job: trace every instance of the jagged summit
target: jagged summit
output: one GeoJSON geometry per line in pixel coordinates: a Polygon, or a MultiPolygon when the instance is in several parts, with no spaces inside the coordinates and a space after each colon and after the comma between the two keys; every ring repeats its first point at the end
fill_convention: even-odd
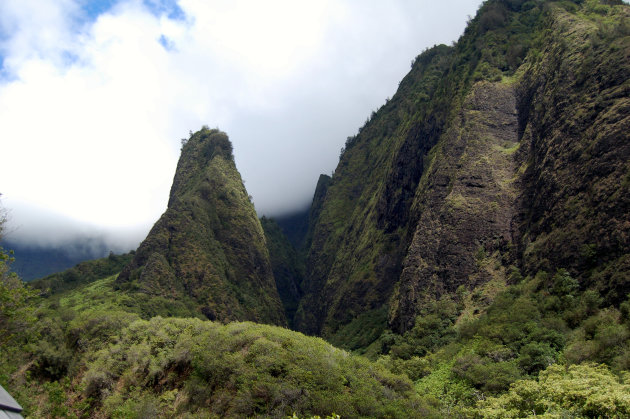
{"type": "Polygon", "coordinates": [[[138,249],[132,262],[124,268],[117,280],[118,287],[170,298],[190,299],[207,318],[225,321],[234,320],[251,320],[266,323],[285,325],[286,321],[276,288],[262,228],[233,159],[232,146],[226,134],[218,130],[204,127],[183,144],[166,211],[156,223],[138,249]]]}

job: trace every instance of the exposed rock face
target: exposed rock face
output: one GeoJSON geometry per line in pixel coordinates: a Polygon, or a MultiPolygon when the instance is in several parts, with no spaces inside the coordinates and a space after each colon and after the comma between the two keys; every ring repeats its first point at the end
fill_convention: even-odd
{"type": "Polygon", "coordinates": [[[625,299],[630,290],[630,34],[627,28],[630,20],[630,7],[618,6],[606,16],[607,25],[558,10],[550,21],[550,30],[543,41],[544,49],[540,55],[531,61],[520,86],[523,140],[527,145],[528,157],[520,200],[524,211],[519,221],[519,248],[524,270],[529,274],[541,269],[552,272],[559,268],[565,268],[585,286],[595,286],[605,295],[607,302],[614,304],[625,299]]]}
{"type": "Polygon", "coordinates": [[[488,280],[481,270],[477,276],[476,255],[507,249],[511,239],[511,224],[515,197],[514,182],[515,167],[514,152],[518,146],[517,130],[518,126],[515,90],[511,85],[485,82],[475,85],[466,100],[461,111],[451,124],[434,155],[432,164],[417,192],[417,199],[413,210],[420,214],[412,240],[405,258],[399,284],[392,298],[390,325],[397,331],[404,331],[412,327],[415,315],[425,299],[439,299],[444,293],[454,293],[461,284],[470,289],[488,280]]]}
{"type": "Polygon", "coordinates": [[[122,271],[117,280],[117,286],[167,298],[186,299],[197,305],[199,311],[212,320],[245,320],[284,325],[286,321],[276,288],[263,231],[233,160],[232,147],[226,135],[218,130],[203,129],[191,137],[183,147],[170,195],[168,207],[138,249],[132,262],[122,271]]]}
{"type": "Polygon", "coordinates": [[[296,327],[303,332],[323,335],[337,342],[351,330],[388,327],[400,333],[409,330],[426,302],[446,297],[457,298],[457,289],[471,290],[497,277],[504,284],[513,265],[525,275],[566,268],[584,287],[597,287],[610,305],[621,302],[630,291],[630,39],[628,28],[630,8],[626,5],[533,3],[488,0],[454,47],[437,46],[419,55],[393,98],[373,115],[355,137],[350,137],[322,201],[319,196],[316,220],[311,227],[303,297],[296,315],[296,327]]]}
{"type": "MultiPolygon", "coordinates": [[[[438,46],[426,52],[416,60],[413,69],[401,83],[396,95],[371,118],[355,137],[350,137],[332,179],[320,178],[311,215],[311,225],[307,242],[309,246],[303,290],[305,294],[296,313],[295,325],[298,330],[311,334],[321,334],[330,337],[341,327],[368,311],[386,313],[382,308],[387,302],[400,273],[401,264],[407,244],[407,227],[413,195],[422,172],[424,155],[435,144],[450,111],[447,105],[458,85],[454,84],[439,91],[439,76],[451,65],[452,50],[444,46],[438,46]],[[420,93],[424,99],[419,99],[415,93],[420,93]]],[[[386,324],[386,316],[382,316],[382,326],[386,324]]]]}

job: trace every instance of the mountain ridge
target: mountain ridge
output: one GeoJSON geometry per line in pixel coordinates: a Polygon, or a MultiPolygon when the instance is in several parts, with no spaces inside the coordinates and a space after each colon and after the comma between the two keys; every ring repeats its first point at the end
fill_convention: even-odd
{"type": "Polygon", "coordinates": [[[265,216],[259,221],[234,162],[227,134],[204,127],[184,142],[167,209],[135,253],[37,281],[40,297],[5,271],[9,257],[0,252],[0,296],[10,303],[0,314],[0,383],[9,385],[30,413],[40,416],[164,417],[328,415],[329,419],[343,417],[628,417],[630,413],[630,133],[630,7],[615,0],[552,1],[487,0],[456,44],[431,47],[418,56],[393,97],[371,115],[356,135],[348,138],[334,174],[319,177],[310,210],[281,225],[265,216]],[[122,262],[127,262],[119,276],[110,273],[122,262]]]}

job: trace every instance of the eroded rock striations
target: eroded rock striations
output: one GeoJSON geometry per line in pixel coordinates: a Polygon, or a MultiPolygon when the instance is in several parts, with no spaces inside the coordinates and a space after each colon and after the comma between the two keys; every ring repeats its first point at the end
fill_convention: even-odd
{"type": "Polygon", "coordinates": [[[452,294],[461,286],[473,288],[490,279],[488,273],[478,267],[477,259],[500,250],[507,250],[512,241],[511,224],[516,195],[514,151],[518,148],[516,100],[514,88],[508,84],[483,82],[475,85],[466,99],[461,111],[451,123],[435,153],[433,162],[426,174],[426,180],[418,189],[414,209],[419,215],[411,243],[407,251],[398,285],[392,299],[390,323],[395,330],[403,331],[411,328],[418,307],[445,294],[452,294]]]}

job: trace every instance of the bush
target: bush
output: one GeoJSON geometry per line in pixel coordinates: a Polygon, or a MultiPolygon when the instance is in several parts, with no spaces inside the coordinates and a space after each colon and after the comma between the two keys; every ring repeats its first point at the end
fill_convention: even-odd
{"type": "Polygon", "coordinates": [[[598,417],[615,418],[628,417],[630,413],[630,383],[621,383],[619,379],[610,372],[606,366],[594,364],[584,364],[567,367],[554,365],[541,372],[538,381],[530,380],[518,381],[511,386],[509,392],[498,397],[491,397],[479,402],[478,407],[472,411],[483,418],[526,417],[533,415],[555,414],[553,417],[598,417]]]}
{"type": "Polygon", "coordinates": [[[511,383],[519,379],[521,375],[514,361],[498,362],[492,362],[488,359],[475,354],[467,354],[457,359],[452,369],[455,375],[468,381],[474,386],[484,392],[494,394],[507,389],[511,383]]]}
{"type": "Polygon", "coordinates": [[[540,342],[531,342],[523,347],[520,352],[520,356],[518,360],[519,367],[528,374],[535,374],[555,363],[558,353],[546,343],[540,342]]]}

